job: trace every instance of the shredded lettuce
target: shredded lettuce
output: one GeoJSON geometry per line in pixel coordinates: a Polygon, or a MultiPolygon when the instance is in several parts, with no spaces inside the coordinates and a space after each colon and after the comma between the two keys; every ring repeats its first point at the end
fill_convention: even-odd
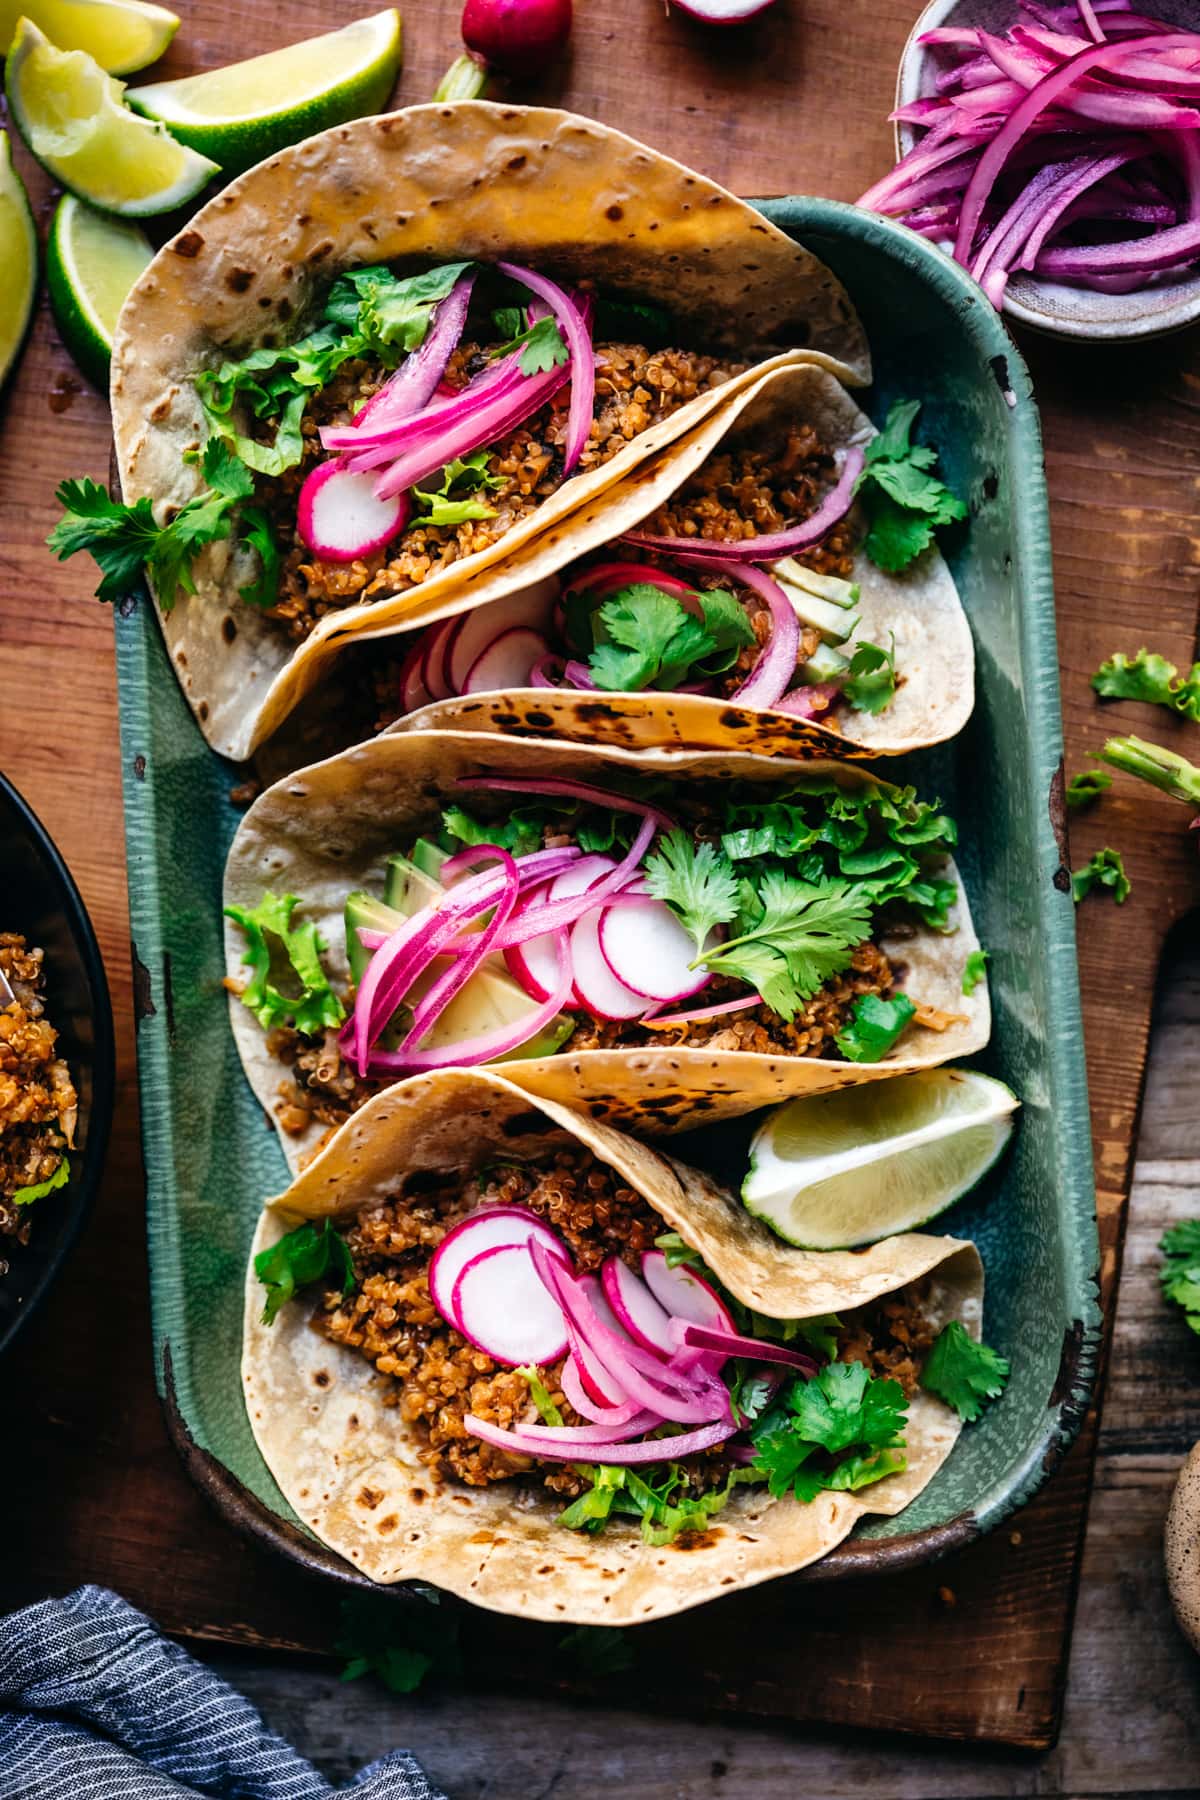
{"type": "Polygon", "coordinates": [[[242,961],[252,974],[240,997],[266,1031],[290,1021],[301,1035],[314,1036],[343,1022],[345,1010],[331,987],[320,959],[324,946],[314,922],[292,925],[292,915],[300,902],[296,895],[277,896],[268,891],[257,907],[229,906],[224,912],[240,926],[247,939],[242,961]],[[285,994],[270,978],[273,952],[277,947],[299,986],[299,993],[285,994]]]}

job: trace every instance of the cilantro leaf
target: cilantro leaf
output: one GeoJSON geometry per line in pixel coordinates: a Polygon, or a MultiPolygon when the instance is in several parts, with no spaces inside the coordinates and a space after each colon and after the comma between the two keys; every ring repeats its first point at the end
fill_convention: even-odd
{"type": "Polygon", "coordinates": [[[18,1206],[29,1205],[67,1184],[70,1171],[69,1158],[64,1154],[50,1176],[40,1182],[19,1187],[9,1196],[11,1203],[18,1206]]]}
{"type": "Polygon", "coordinates": [[[362,338],[373,348],[394,348],[411,353],[425,341],[435,306],[449,295],[459,278],[472,266],[466,261],[439,266],[417,275],[401,278],[382,265],[352,270],[337,277],[325,304],[325,319],[362,338]]]}
{"type": "Polygon", "coordinates": [[[986,966],[990,953],[985,949],[979,948],[968,953],[964,966],[962,989],[964,996],[971,996],[980,982],[986,979],[986,966]]]}
{"type": "Polygon", "coordinates": [[[715,926],[734,920],[738,910],[737,877],[730,862],[708,842],[695,843],[689,834],[678,828],[665,836],[644,864],[649,893],[670,905],[694,939],[698,952],[702,950],[715,926]]]}
{"type": "Polygon", "coordinates": [[[1200,722],[1200,663],[1194,664],[1187,675],[1181,677],[1177,666],[1165,658],[1142,647],[1131,660],[1119,652],[1103,664],[1092,679],[1092,687],[1101,698],[1143,701],[1162,705],[1195,722],[1200,722]]]}
{"type": "Polygon", "coordinates": [[[248,604],[267,609],[274,605],[278,597],[279,552],[269,520],[265,512],[257,507],[244,507],[240,521],[242,542],[257,552],[260,560],[260,573],[253,582],[239,589],[239,597],[248,604]]]}
{"type": "Polygon", "coordinates": [[[744,611],[733,595],[721,589],[695,595],[703,616],[699,620],[675,598],[650,582],[635,582],[611,595],[593,616],[584,604],[571,609],[572,634],[578,642],[594,640],[588,663],[598,686],[608,691],[638,691],[652,685],[670,690],[684,680],[695,664],[702,663],[705,674],[717,673],[733,664],[741,646],[755,644],[754,632],[744,611]]]}
{"type": "Polygon", "coordinates": [[[522,310],[505,308],[492,315],[499,330],[502,322],[512,328],[502,333],[502,341],[490,349],[488,359],[495,360],[521,348],[520,368],[522,373],[528,376],[544,373],[568,361],[569,352],[557,321],[552,314],[544,316],[531,325],[526,323],[526,315],[522,310]]]}
{"type": "Polygon", "coordinates": [[[848,677],[843,685],[843,693],[855,709],[874,715],[884,710],[894,697],[896,685],[893,634],[888,650],[867,641],[858,642],[851,660],[848,677]]]}
{"type": "Polygon", "coordinates": [[[770,1493],[778,1498],[789,1492],[802,1502],[810,1502],[823,1489],[849,1490],[864,1486],[904,1467],[903,1432],[907,1416],[905,1396],[900,1384],[891,1378],[872,1377],[862,1364],[832,1362],[810,1380],[794,1380],[751,1433],[756,1459],[751,1473],[767,1482],[770,1493]]]}
{"type": "Polygon", "coordinates": [[[506,343],[515,339],[524,329],[524,313],[518,306],[496,309],[491,315],[493,325],[499,338],[506,343]]]}
{"type": "Polygon", "coordinates": [[[557,1651],[581,1672],[597,1678],[625,1672],[634,1667],[635,1659],[627,1632],[621,1628],[597,1626],[579,1626],[559,1639],[557,1651]]]}
{"type": "Polygon", "coordinates": [[[1102,770],[1085,770],[1072,777],[1065,787],[1065,800],[1067,807],[1073,810],[1079,810],[1094,804],[1112,785],[1112,777],[1102,770]]]}
{"type": "Polygon", "coordinates": [[[1171,1227],[1160,1240],[1159,1248],[1164,1258],[1159,1277],[1164,1297],[1182,1306],[1190,1329],[1200,1334],[1200,1221],[1188,1220],[1171,1227]]]}
{"type": "Polygon", "coordinates": [[[971,1338],[960,1321],[954,1320],[944,1327],[931,1348],[920,1377],[921,1385],[954,1409],[968,1423],[979,1417],[985,1401],[996,1398],[1003,1390],[1010,1371],[1010,1362],[986,1345],[971,1338]]]}
{"type": "Polygon", "coordinates": [[[845,1060],[858,1063],[876,1063],[889,1052],[910,1022],[917,1010],[914,1004],[905,994],[896,994],[887,1000],[875,994],[862,994],[855,999],[850,1021],[835,1036],[835,1043],[845,1060]]]}
{"type": "Polygon", "coordinates": [[[805,1466],[798,1469],[792,1488],[795,1498],[804,1503],[810,1503],[821,1490],[848,1491],[857,1490],[907,1468],[907,1458],[901,1449],[880,1449],[867,1454],[860,1454],[845,1458],[828,1471],[805,1466]]]}
{"type": "Polygon", "coordinates": [[[352,1596],[341,1604],[341,1630],[333,1650],[345,1661],[340,1678],[347,1682],[372,1673],[392,1692],[406,1694],[416,1691],[430,1673],[453,1678],[461,1674],[460,1612],[442,1604],[441,1594],[425,1584],[413,1583],[421,1596],[421,1604],[399,1606],[396,1601],[365,1595],[352,1596]]]}
{"type": "Polygon", "coordinates": [[[277,896],[268,891],[255,909],[235,905],[223,909],[244,931],[247,941],[241,961],[253,972],[241,995],[242,1003],[253,1012],[260,1025],[268,1031],[290,1019],[301,1035],[312,1036],[340,1024],[345,1017],[343,1006],[333,991],[319,957],[324,947],[314,922],[292,926],[292,915],[300,900],[294,895],[277,896]],[[300,988],[299,994],[284,994],[271,980],[272,948],[277,944],[300,988]]]}
{"type": "Polygon", "coordinates": [[[868,557],[887,572],[899,572],[908,566],[933,540],[934,529],[965,517],[967,508],[932,471],[938,455],[931,447],[911,445],[910,436],[920,402],[895,402],[879,435],[866,447],[864,468],[856,487],[866,511],[869,527],[864,546],[868,557]]]}
{"type": "Polygon", "coordinates": [[[760,910],[755,923],[739,919],[750,928],[703,953],[702,962],[714,972],[735,975],[755,986],[783,1017],[792,1018],[801,1002],[820,989],[831,976],[848,966],[853,947],[871,935],[871,897],[843,880],[810,882],[769,867],[761,873],[756,891],[760,910]]]}
{"type": "Polygon", "coordinates": [[[1131,883],[1126,874],[1121,853],[1106,845],[1094,854],[1088,864],[1071,874],[1073,900],[1077,904],[1097,887],[1110,891],[1117,904],[1123,904],[1131,891],[1131,883]]]}
{"type": "Polygon", "coordinates": [[[346,1244],[327,1216],[318,1228],[308,1221],[283,1236],[273,1245],[254,1256],[255,1275],[267,1290],[262,1317],[263,1324],[271,1325],[280,1311],[303,1288],[322,1282],[328,1287],[339,1287],[343,1297],[347,1297],[355,1287],[354,1265],[346,1244]]]}

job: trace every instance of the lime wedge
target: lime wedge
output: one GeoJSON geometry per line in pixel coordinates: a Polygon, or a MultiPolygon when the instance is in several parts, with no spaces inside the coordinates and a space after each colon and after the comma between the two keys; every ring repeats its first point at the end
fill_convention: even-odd
{"type": "Polygon", "coordinates": [[[11,159],[11,151],[7,134],[0,130],[0,270],[4,270],[4,279],[0,283],[0,386],[4,382],[21,346],[30,318],[37,284],[37,245],[34,224],[24,187],[11,159]]]}
{"type": "Polygon", "coordinates": [[[130,290],[155,253],[141,228],[96,211],[71,195],[65,195],[56,210],[47,245],[47,281],[51,306],[62,340],[80,370],[101,389],[106,389],[116,320],[130,290]]]}
{"type": "Polygon", "coordinates": [[[120,75],[132,73],[150,65],[164,53],[180,23],[178,16],[162,7],[139,0],[28,0],[0,0],[0,51],[12,44],[21,15],[29,18],[58,49],[86,51],[109,73],[120,75]]]}
{"type": "Polygon", "coordinates": [[[996,1162],[1011,1135],[1018,1099],[1002,1082],[969,1070],[941,1067],[795,1100],[773,1111],[754,1138],[741,1197],[746,1208],[791,1244],[814,1250],[852,1248],[923,1225],[973,1188],[996,1162]]]}
{"type": "Polygon", "coordinates": [[[28,18],[21,18],[6,64],[5,85],[13,120],[33,155],[56,182],[100,209],[128,216],[145,216],[169,211],[195,197],[218,170],[215,164],[173,139],[163,128],[133,114],[122,103],[123,86],[83,51],[60,52],[28,18]]]}
{"type": "Polygon", "coordinates": [[[401,27],[398,11],[390,9],[337,30],[239,63],[186,78],[139,87],[128,92],[130,106],[167,126],[180,141],[215,159],[226,172],[238,172],[294,142],[347,120],[380,110],[389,98],[401,61],[401,27]]]}

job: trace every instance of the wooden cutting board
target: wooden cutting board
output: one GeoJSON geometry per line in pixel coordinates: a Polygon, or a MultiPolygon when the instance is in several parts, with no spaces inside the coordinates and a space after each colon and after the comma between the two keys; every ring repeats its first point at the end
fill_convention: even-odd
{"type": "MultiPolygon", "coordinates": [[[[338,1632],[338,1593],[243,1541],[208,1511],[169,1447],[154,1392],[150,1348],[111,628],[83,562],[57,566],[43,547],[61,477],[108,472],[107,408],[74,372],[43,310],[0,414],[0,765],[41,814],[74,869],[98,930],[112,983],[120,1060],[117,1116],[106,1182],[92,1223],[50,1304],[5,1366],[0,1398],[5,1477],[0,1484],[0,1607],[91,1581],[114,1586],[180,1636],[327,1654],[338,1632]]],[[[988,1539],[940,1564],[884,1581],[778,1586],[663,1630],[662,1653],[629,1698],[678,1711],[722,1709],[1044,1748],[1056,1735],[1095,1438],[1095,1417],[1038,1500],[988,1539]],[[695,1675],[695,1631],[708,1632],[704,1676],[695,1675]],[[691,1658],[671,1654],[691,1638],[691,1658]]],[[[709,31],[649,0],[587,0],[562,78],[512,96],[564,103],[652,141],[748,195],[808,191],[851,200],[889,164],[893,70],[917,6],[898,0],[784,0],[743,30],[709,31]]],[[[1195,331],[1143,348],[1105,351],[1026,341],[1043,412],[1053,521],[1069,775],[1110,730],[1137,730],[1200,755],[1200,733],[1144,705],[1100,709],[1086,683],[1105,656],[1147,643],[1183,665],[1196,649],[1200,460],[1200,336],[1195,331]]],[[[1157,965],[1165,932],[1200,899],[1200,870],[1182,808],[1129,781],[1072,826],[1076,866],[1104,842],[1122,848],[1135,891],[1124,909],[1094,898],[1078,913],[1106,1304],[1112,1312],[1157,965]]],[[[162,72],[180,75],[343,23],[361,10],[348,0],[279,0],[273,5],[195,0],[162,72]]],[[[466,1626],[466,1683],[496,1687],[514,1677],[560,1680],[547,1634],[475,1614],[466,1626]]],[[[404,13],[409,56],[397,101],[426,100],[457,46],[456,0],[421,0],[404,13]]],[[[46,183],[20,155],[43,227],[52,208],[46,183]]]]}

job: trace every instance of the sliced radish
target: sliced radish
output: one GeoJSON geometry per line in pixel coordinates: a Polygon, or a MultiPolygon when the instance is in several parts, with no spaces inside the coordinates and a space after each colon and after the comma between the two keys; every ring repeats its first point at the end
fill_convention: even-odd
{"type": "Polygon", "coordinates": [[[573,897],[584,892],[598,880],[617,866],[613,859],[597,853],[587,853],[551,882],[548,898],[555,901],[573,897]]]}
{"type": "Polygon", "coordinates": [[[620,1323],[608,1302],[600,1278],[594,1274],[588,1274],[578,1278],[578,1284],[592,1308],[604,1326],[617,1333],[623,1331],[620,1323]]]}
{"type": "Polygon", "coordinates": [[[599,925],[604,913],[604,907],[594,907],[573,925],[570,935],[570,954],[575,988],[583,1005],[598,1018],[618,1020],[639,1017],[649,1009],[646,997],[633,991],[613,974],[600,948],[599,925]]]}
{"type": "Polygon", "coordinates": [[[422,675],[425,647],[423,639],[419,637],[414,643],[405,658],[400,671],[399,684],[401,703],[406,712],[412,712],[430,703],[433,697],[424,686],[422,675]]]}
{"type": "Polygon", "coordinates": [[[533,1235],[569,1266],[569,1257],[565,1247],[553,1230],[525,1208],[496,1206],[483,1208],[470,1215],[451,1230],[434,1251],[428,1271],[428,1283],[433,1304],[447,1322],[458,1328],[453,1302],[454,1287],[463,1268],[484,1250],[501,1245],[525,1245],[533,1235]]]}
{"type": "Polygon", "coordinates": [[[699,991],[712,978],[708,969],[688,967],[696,958],[695,942],[666,903],[650,897],[604,909],[599,926],[599,943],[607,966],[617,981],[648,999],[663,1002],[682,1000],[699,991]]]}
{"type": "Polygon", "coordinates": [[[685,1265],[669,1266],[666,1256],[659,1250],[643,1254],[641,1266],[643,1278],[655,1299],[673,1317],[718,1331],[736,1332],[736,1324],[730,1312],[710,1284],[693,1269],[685,1265]]]}
{"type": "Polygon", "coordinates": [[[435,700],[445,700],[454,696],[447,673],[447,664],[454,640],[463,623],[461,617],[453,617],[432,628],[427,638],[420,676],[425,687],[435,700]]]}
{"type": "Polygon", "coordinates": [[[452,1302],[461,1334],[492,1359],[508,1366],[552,1364],[565,1354],[567,1348],[566,1327],[562,1311],[537,1274],[527,1244],[499,1244],[483,1250],[463,1267],[453,1287],[452,1302]]]}
{"type": "Polygon", "coordinates": [[[325,561],[350,563],[384,546],[405,525],[410,505],[404,492],[381,502],[374,493],[376,477],[369,473],[353,473],[337,458],[317,465],[303,482],[297,501],[297,527],[306,546],[325,561]]]}
{"type": "Polygon", "coordinates": [[[615,1385],[607,1374],[582,1360],[580,1353],[583,1348],[576,1334],[568,1328],[568,1339],[571,1349],[562,1369],[560,1378],[564,1394],[570,1405],[585,1418],[598,1422],[614,1422],[613,1415],[628,1407],[638,1410],[637,1403],[628,1401],[623,1395],[620,1399],[610,1397],[599,1377],[608,1383],[608,1390],[615,1391],[615,1385]]]}
{"type": "Polygon", "coordinates": [[[528,627],[516,627],[503,632],[482,651],[471,666],[461,692],[465,694],[500,691],[528,686],[533,666],[550,651],[547,639],[528,627]]]}
{"type": "Polygon", "coordinates": [[[772,5],[774,0],[674,0],[674,4],[681,10],[704,23],[720,26],[730,26],[740,24],[752,18],[772,5]]]}
{"type": "Polygon", "coordinates": [[[601,1279],[606,1297],[613,1312],[626,1332],[643,1348],[669,1357],[675,1347],[670,1334],[670,1315],[659,1303],[645,1282],[614,1254],[606,1259],[601,1270],[601,1279]]]}
{"type": "Polygon", "coordinates": [[[545,632],[558,591],[558,578],[551,578],[478,608],[466,616],[449,664],[448,677],[455,693],[465,693],[467,677],[475,661],[488,646],[509,629],[527,627],[539,632],[545,632]]]}
{"type": "MultiPolygon", "coordinates": [[[[531,997],[540,1001],[546,1000],[557,989],[559,978],[559,956],[556,933],[547,933],[505,948],[503,955],[509,971],[531,997]]],[[[549,893],[549,884],[544,884],[533,890],[519,902],[515,916],[519,917],[545,904],[549,893]]]]}

